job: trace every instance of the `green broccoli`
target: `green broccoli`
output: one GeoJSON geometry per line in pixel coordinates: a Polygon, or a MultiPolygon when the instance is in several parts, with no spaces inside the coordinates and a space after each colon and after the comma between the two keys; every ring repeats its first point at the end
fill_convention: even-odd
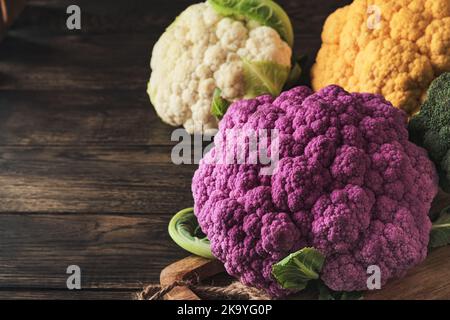
{"type": "Polygon", "coordinates": [[[450,192],[450,73],[445,73],[432,82],[427,94],[427,99],[418,114],[414,115],[410,122],[409,127],[410,137],[413,142],[427,149],[431,158],[436,165],[439,175],[441,188],[446,192],[450,192]]]}

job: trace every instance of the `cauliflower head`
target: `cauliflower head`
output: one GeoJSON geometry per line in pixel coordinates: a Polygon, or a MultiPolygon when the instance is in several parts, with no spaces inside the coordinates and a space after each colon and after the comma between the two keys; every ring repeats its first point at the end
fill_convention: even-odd
{"type": "Polygon", "coordinates": [[[440,178],[440,185],[445,192],[450,192],[450,73],[445,73],[433,81],[428,91],[427,98],[419,113],[413,116],[409,124],[409,129],[412,141],[425,148],[429,153],[431,158],[436,165],[440,178]]]}
{"type": "MultiPolygon", "coordinates": [[[[183,125],[189,133],[201,132],[214,134],[218,121],[210,111],[215,89],[220,89],[222,98],[230,102],[247,97],[251,98],[264,93],[278,95],[289,76],[292,52],[291,48],[274,28],[260,23],[256,20],[239,18],[219,14],[214,8],[220,7],[215,3],[221,1],[213,0],[214,7],[207,2],[193,5],[187,8],[166,31],[155,45],[151,60],[152,73],[148,86],[148,94],[158,114],[163,121],[174,126],[183,125]]],[[[265,3],[269,1],[246,0],[241,3],[265,3]]],[[[264,7],[268,15],[273,16],[270,8],[264,7]]],[[[233,7],[230,12],[241,12],[233,7]]]]}
{"type": "Polygon", "coordinates": [[[444,72],[450,71],[450,0],[355,0],[352,4],[339,9],[329,16],[324,26],[322,36],[323,43],[311,73],[313,89],[317,90],[331,84],[337,84],[351,91],[376,93],[384,96],[396,106],[404,110],[410,115],[418,111],[432,80],[444,72]]]}
{"type": "Polygon", "coordinates": [[[426,257],[431,223],[428,214],[432,201],[438,190],[436,170],[425,150],[410,142],[406,125],[407,116],[404,112],[394,107],[380,95],[349,93],[337,86],[329,86],[314,94],[308,87],[298,87],[283,93],[277,99],[266,95],[255,99],[234,102],[220,123],[214,146],[203,158],[193,178],[192,188],[198,222],[210,241],[212,254],[224,263],[228,273],[239,278],[245,284],[264,289],[273,296],[281,296],[287,293],[275,280],[272,274],[272,266],[290,254],[306,247],[313,247],[326,257],[320,276],[329,288],[338,291],[366,290],[367,267],[374,264],[380,266],[382,284],[395,277],[399,277],[426,257]],[[262,175],[260,171],[264,166],[256,164],[214,162],[215,155],[237,147],[238,140],[230,138],[230,130],[269,129],[278,131],[278,137],[265,142],[270,145],[277,141],[280,159],[273,175],[262,175]]]}

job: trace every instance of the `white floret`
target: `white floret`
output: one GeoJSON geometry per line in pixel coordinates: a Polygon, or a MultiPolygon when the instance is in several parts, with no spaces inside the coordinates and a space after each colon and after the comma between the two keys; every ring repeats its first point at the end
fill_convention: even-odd
{"type": "Polygon", "coordinates": [[[270,61],[287,66],[291,66],[291,48],[280,37],[274,29],[252,23],[243,22],[220,16],[206,3],[200,3],[187,8],[166,31],[156,43],[152,53],[151,66],[152,71],[148,91],[152,102],[158,114],[164,122],[176,126],[183,125],[189,133],[200,132],[207,133],[213,133],[217,127],[217,119],[210,113],[211,103],[215,88],[221,88],[223,98],[231,101],[242,99],[245,95],[242,58],[252,61],[270,61]]]}

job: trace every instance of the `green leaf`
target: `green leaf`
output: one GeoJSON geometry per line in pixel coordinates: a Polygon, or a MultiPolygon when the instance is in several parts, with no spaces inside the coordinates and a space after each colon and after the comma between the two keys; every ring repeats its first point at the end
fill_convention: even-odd
{"type": "Polygon", "coordinates": [[[248,20],[253,20],[261,24],[275,29],[283,40],[292,48],[294,43],[294,33],[292,24],[288,15],[276,2],[269,0],[208,0],[208,2],[214,9],[218,13],[224,16],[232,16],[238,18],[243,17],[248,20]]]}
{"type": "Polygon", "coordinates": [[[178,245],[189,252],[208,259],[215,259],[211,252],[210,243],[206,236],[201,232],[193,208],[187,208],[177,213],[170,221],[168,230],[171,237],[178,245]]]}
{"type": "Polygon", "coordinates": [[[294,60],[292,69],[291,69],[287,80],[283,88],[290,89],[294,87],[297,86],[302,74],[302,70],[301,65],[297,62],[295,61],[294,60]]]}
{"type": "Polygon", "coordinates": [[[429,248],[435,248],[445,246],[450,244],[450,206],[442,211],[439,218],[433,223],[430,235],[430,239],[429,248]]]}
{"type": "Polygon", "coordinates": [[[290,68],[273,62],[260,61],[256,62],[251,62],[243,58],[245,89],[245,98],[250,99],[265,94],[269,94],[275,97],[279,95],[289,76],[290,68]]]}
{"type": "Polygon", "coordinates": [[[319,274],[322,268],[325,258],[319,251],[313,248],[304,248],[292,254],[272,266],[272,275],[277,280],[281,287],[299,291],[303,290],[307,285],[308,281],[319,279],[319,274]]]}
{"type": "Polygon", "coordinates": [[[340,292],[334,291],[328,288],[323,282],[320,281],[318,282],[319,300],[362,300],[363,298],[363,293],[359,291],[345,292],[340,292]]]}
{"type": "Polygon", "coordinates": [[[231,103],[224,99],[223,99],[221,95],[222,91],[218,88],[216,88],[214,92],[214,94],[211,107],[211,114],[215,116],[216,118],[221,119],[225,114],[227,110],[231,103]]]}

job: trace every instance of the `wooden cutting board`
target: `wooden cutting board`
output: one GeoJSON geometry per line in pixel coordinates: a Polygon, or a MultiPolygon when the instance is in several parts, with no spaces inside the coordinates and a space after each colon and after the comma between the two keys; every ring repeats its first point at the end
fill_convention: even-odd
{"type": "MultiPolygon", "coordinates": [[[[450,246],[445,247],[432,250],[426,260],[421,264],[410,270],[405,277],[391,281],[380,290],[364,292],[364,299],[371,300],[378,300],[395,299],[399,300],[412,299],[450,299],[450,246]]],[[[171,285],[175,282],[195,278],[202,280],[207,280],[225,272],[223,264],[216,260],[209,260],[196,256],[189,256],[170,265],[161,272],[160,281],[163,287],[171,285]]],[[[169,300],[201,300],[192,290],[187,287],[176,287],[164,297],[169,300]]],[[[441,210],[450,204],[450,196],[440,193],[433,203],[432,214],[441,210]]],[[[305,293],[304,296],[300,293],[299,299],[316,299],[309,293],[305,293]]]]}
{"type": "MultiPolygon", "coordinates": [[[[425,262],[410,270],[404,278],[391,281],[385,287],[380,290],[370,291],[364,293],[364,299],[369,300],[397,300],[424,299],[428,300],[435,299],[450,299],[450,246],[433,250],[429,255],[425,262]]],[[[225,272],[223,265],[218,260],[209,260],[196,256],[190,256],[186,258],[178,261],[164,269],[161,275],[161,286],[168,286],[176,281],[180,281],[192,278],[194,275],[200,279],[205,280],[225,272]]],[[[169,300],[201,300],[192,290],[187,287],[176,287],[164,297],[169,300]]],[[[309,292],[298,296],[299,299],[309,299],[314,298],[309,292]]]]}

